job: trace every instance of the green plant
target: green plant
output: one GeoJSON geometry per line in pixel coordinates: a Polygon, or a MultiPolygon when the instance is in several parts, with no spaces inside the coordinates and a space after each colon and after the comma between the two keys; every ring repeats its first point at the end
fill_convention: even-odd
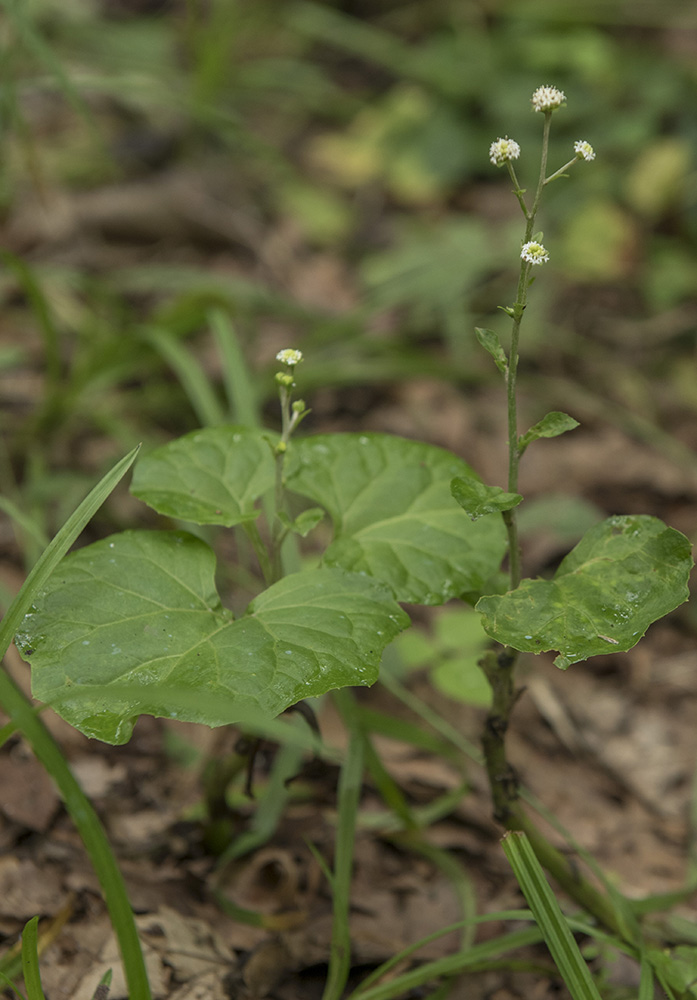
{"type": "MultiPolygon", "coordinates": [[[[554,411],[520,435],[517,414],[519,339],[534,268],[549,260],[535,223],[543,191],[573,165],[595,156],[587,141],[576,142],[574,158],[548,176],[547,160],[552,113],[565,101],[562,92],[543,86],[532,98],[544,121],[540,175],[530,208],[514,171],[519,145],[506,137],[491,145],[491,161],[507,167],[526,222],[515,303],[503,310],[513,322],[509,349],[489,330],[476,331],[506,382],[509,448],[507,489],[486,486],[465,462],[441,448],[384,434],[322,434],[300,439],[294,434],[308,412],[303,400],[292,398],[301,352],[289,349],[278,353],[281,433],[243,425],[210,426],[148,453],[136,465],[131,491],[164,517],[197,525],[240,529],[256,555],[263,585],[243,614],[234,616],[215,589],[215,553],[199,535],[180,530],[122,532],[80,550],[65,560],[37,594],[17,633],[18,648],[32,663],[33,694],[86,734],[112,743],[126,742],[140,713],[218,725],[260,726],[306,697],[376,681],[382,651],[409,622],[399,603],[434,605],[459,597],[476,607],[487,635],[501,645],[486,652],[480,661],[493,693],[483,741],[496,818],[509,830],[524,833],[538,859],[579,904],[638,955],[641,938],[629,908],[612,893],[601,893],[542,838],[521,808],[516,776],[506,757],[504,737],[516,698],[514,671],[520,653],[556,650],[560,669],[599,653],[632,648],[650,625],[685,600],[692,561],[688,539],[651,516],[612,517],[592,527],[561,564],[552,580],[523,580],[518,539],[518,467],[525,450],[536,440],[563,434],[578,425],[571,416],[554,411]],[[296,570],[298,540],[314,533],[325,542],[323,553],[296,570]]],[[[343,823],[334,881],[335,933],[326,997],[338,997],[347,979],[347,886],[359,775],[371,754],[346,708],[353,740],[342,774],[343,823]]],[[[191,384],[203,402],[201,415],[217,425],[220,408],[209,394],[191,384]]]]}

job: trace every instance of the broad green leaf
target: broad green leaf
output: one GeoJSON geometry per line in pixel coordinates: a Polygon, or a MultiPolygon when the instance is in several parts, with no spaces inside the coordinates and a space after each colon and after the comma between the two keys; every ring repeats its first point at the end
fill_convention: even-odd
{"type": "Polygon", "coordinates": [[[518,505],[524,499],[520,494],[507,492],[499,487],[488,486],[481,482],[472,478],[454,478],[451,484],[451,492],[453,497],[473,521],[485,515],[502,512],[518,505]]]}
{"type": "Polygon", "coordinates": [[[484,629],[497,641],[523,651],[559,650],[555,664],[562,669],[589,656],[631,649],[651,624],[688,599],[687,583],[693,562],[690,543],[684,535],[650,516],[610,517],[592,528],[561,563],[553,580],[524,580],[518,588],[503,595],[482,597],[475,609],[482,614],[484,629]]]}
{"type": "Polygon", "coordinates": [[[519,453],[523,453],[530,443],[540,438],[552,438],[574,429],[579,426],[579,422],[567,414],[560,411],[551,411],[519,438],[519,453]]]}
{"type": "Polygon", "coordinates": [[[270,432],[236,426],[220,426],[192,432],[145,455],[136,465],[131,488],[133,494],[163,515],[200,524],[213,524],[229,526],[256,519],[259,513],[254,502],[273,486],[275,473],[272,448],[277,436],[270,432]]]}
{"type": "Polygon", "coordinates": [[[25,619],[17,643],[21,653],[32,660],[33,696],[56,706],[63,718],[86,734],[115,744],[127,741],[139,713],[220,725],[242,721],[248,716],[272,718],[299,700],[345,685],[366,685],[376,681],[382,650],[409,621],[381,584],[340,570],[317,570],[290,575],[258,596],[239,620],[222,606],[214,584],[215,556],[206,544],[185,532],[124,532],[80,550],[63,561],[25,619]],[[182,702],[182,691],[220,696],[220,708],[211,712],[182,702]],[[167,703],[170,688],[176,708],[167,703]],[[89,697],[82,697],[81,686],[89,689],[89,697]],[[128,698],[118,691],[126,685],[128,698]]]}
{"type": "Polygon", "coordinates": [[[289,450],[288,488],[325,506],[334,524],[334,540],[325,553],[324,564],[370,575],[389,585],[398,601],[435,605],[468,592],[481,592],[485,581],[498,570],[506,548],[505,529],[500,519],[486,519],[476,524],[464,517],[450,495],[450,483],[453,477],[477,480],[475,474],[463,460],[440,448],[390,435],[373,433],[319,435],[294,442],[289,450]]]}
{"type": "Polygon", "coordinates": [[[497,334],[490,330],[482,328],[475,328],[475,332],[477,339],[481,345],[492,357],[499,371],[505,374],[508,366],[506,356],[497,334]]]}

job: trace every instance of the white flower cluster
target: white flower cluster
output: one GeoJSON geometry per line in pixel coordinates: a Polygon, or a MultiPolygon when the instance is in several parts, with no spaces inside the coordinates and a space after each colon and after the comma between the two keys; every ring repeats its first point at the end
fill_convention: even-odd
{"type": "Polygon", "coordinates": [[[517,159],[520,155],[521,150],[519,144],[505,136],[505,138],[499,138],[490,145],[489,156],[491,163],[497,166],[502,166],[505,162],[517,159]]]}
{"type": "Polygon", "coordinates": [[[549,86],[541,86],[532,95],[531,101],[534,111],[541,111],[543,112],[552,111],[560,107],[566,100],[565,94],[556,88],[549,86]]]}
{"type": "Polygon", "coordinates": [[[277,353],[276,360],[290,368],[293,368],[303,360],[303,356],[301,351],[296,349],[283,349],[277,353]]]}
{"type": "Polygon", "coordinates": [[[549,261],[549,256],[547,251],[543,245],[536,241],[531,241],[523,245],[521,251],[521,258],[528,263],[535,265],[540,265],[549,261]]]}
{"type": "Polygon", "coordinates": [[[577,140],[574,144],[574,150],[578,158],[583,158],[586,162],[590,162],[595,159],[595,152],[591,144],[585,140],[577,140]]]}

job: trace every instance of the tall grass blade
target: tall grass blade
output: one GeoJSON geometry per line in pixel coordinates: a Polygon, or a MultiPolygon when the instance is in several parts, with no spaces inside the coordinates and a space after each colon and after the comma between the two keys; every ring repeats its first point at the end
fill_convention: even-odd
{"type": "Polygon", "coordinates": [[[254,389],[253,380],[242,349],[239,338],[229,317],[222,309],[213,309],[208,315],[208,319],[222,363],[223,381],[231,418],[231,422],[249,427],[260,427],[261,423],[258,402],[254,389]]]}
{"type": "Polygon", "coordinates": [[[525,833],[516,831],[507,833],[503,840],[503,848],[506,855],[553,958],[574,1000],[601,1000],[599,993],[546,877],[525,833]]]}
{"type": "Polygon", "coordinates": [[[202,427],[218,426],[226,422],[225,413],[206,375],[198,361],[173,337],[164,330],[150,326],[143,333],[144,338],[160,355],[176,374],[202,427]]]}
{"type": "Polygon", "coordinates": [[[38,915],[28,921],[24,928],[22,935],[22,963],[23,973],[27,995],[27,1000],[46,1000],[43,992],[40,975],[38,953],[38,915]]]}
{"type": "Polygon", "coordinates": [[[350,892],[356,824],[364,764],[364,738],[358,726],[350,699],[344,699],[341,692],[335,692],[336,702],[349,729],[349,742],[347,754],[340,775],[338,789],[338,808],[333,887],[333,918],[329,968],[322,1000],[340,1000],[347,980],[350,967],[351,943],[349,922],[350,892]]]}
{"type": "MultiPolygon", "coordinates": [[[[152,1000],[142,952],[124,882],[99,819],[72,773],[59,748],[38,716],[35,709],[6,671],[0,669],[0,703],[27,740],[36,756],[56,783],[68,811],[84,843],[99,879],[121,951],[131,1000],[152,1000]]],[[[0,653],[4,656],[33,599],[91,518],[132,464],[139,450],[139,445],[114,466],[93,489],[69,518],[44,551],[12,603],[0,626],[0,653]]]]}
{"type": "Polygon", "coordinates": [[[46,548],[28,576],[0,624],[0,656],[4,656],[20,624],[30,607],[35,595],[46,582],[52,572],[86,525],[133,463],[140,448],[140,444],[130,452],[112,468],[92,490],[68,519],[46,548]]]}

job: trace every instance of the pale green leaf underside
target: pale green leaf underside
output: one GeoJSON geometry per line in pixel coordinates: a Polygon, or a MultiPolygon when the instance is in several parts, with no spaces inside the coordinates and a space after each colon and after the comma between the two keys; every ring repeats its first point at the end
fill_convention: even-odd
{"type": "Polygon", "coordinates": [[[236,620],[222,607],[214,585],[215,556],[206,544],[184,532],[125,532],[78,551],[63,561],[25,620],[16,641],[21,652],[32,660],[33,695],[43,702],[55,702],[63,718],[86,734],[115,744],[127,741],[136,717],[143,713],[204,723],[213,726],[243,721],[248,716],[272,718],[297,701],[342,686],[374,683],[383,649],[409,621],[386,589],[373,581],[338,570],[315,570],[289,576],[257,597],[244,616],[236,620]],[[182,705],[182,691],[219,695],[226,703],[220,713],[202,712],[194,704],[182,705]],[[92,698],[81,697],[79,687],[99,688],[92,698]],[[109,691],[128,686],[129,699],[109,691]],[[167,703],[170,687],[176,709],[167,703]]]}
{"type": "Polygon", "coordinates": [[[500,519],[485,519],[475,524],[464,515],[451,496],[450,483],[455,476],[479,481],[467,463],[441,448],[385,434],[331,434],[306,438],[293,443],[289,451],[288,488],[325,506],[334,524],[334,540],[325,553],[324,564],[370,575],[389,585],[398,601],[437,605],[465,593],[477,592],[499,568],[506,548],[505,529],[500,519]]]}
{"type": "Polygon", "coordinates": [[[135,466],[131,492],[161,514],[198,524],[214,524],[228,526],[255,519],[259,513],[254,502],[274,485],[274,460],[272,447],[278,437],[271,432],[233,426],[222,426],[192,432],[145,455],[135,466]]]}
{"type": "Polygon", "coordinates": [[[477,604],[486,632],[500,642],[519,650],[536,652],[558,649],[556,665],[562,668],[593,655],[628,650],[636,644],[651,624],[688,599],[687,582],[692,565],[691,546],[686,537],[655,518],[647,516],[611,517],[593,527],[560,565],[553,580],[526,580],[515,590],[501,596],[484,596],[477,604]]]}

